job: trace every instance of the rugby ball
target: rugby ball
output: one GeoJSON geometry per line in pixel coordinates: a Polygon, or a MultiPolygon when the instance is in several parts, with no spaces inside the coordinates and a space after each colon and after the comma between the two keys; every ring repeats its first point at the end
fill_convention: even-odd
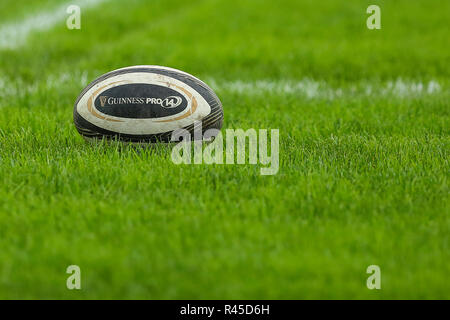
{"type": "Polygon", "coordinates": [[[170,68],[158,66],[133,66],[112,71],[101,76],[89,84],[80,94],[75,103],[73,115],[75,125],[79,133],[86,139],[110,139],[137,143],[170,142],[172,134],[175,130],[184,129],[189,131],[193,140],[194,125],[201,124],[202,132],[212,128],[220,130],[223,122],[223,111],[221,103],[216,94],[206,84],[195,77],[182,71],[170,68]]]}

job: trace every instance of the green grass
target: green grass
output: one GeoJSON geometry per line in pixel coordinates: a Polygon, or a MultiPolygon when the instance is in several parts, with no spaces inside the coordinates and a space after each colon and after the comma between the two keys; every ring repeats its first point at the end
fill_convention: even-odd
{"type": "Polygon", "coordinates": [[[26,3],[14,0],[3,0],[0,4],[0,23],[15,22],[19,18],[25,18],[27,15],[39,12],[39,9],[47,9],[61,2],[57,0],[27,0],[26,3]]]}
{"type": "MultiPolygon", "coordinates": [[[[213,299],[318,298],[358,298],[381,299],[450,298],[447,278],[450,273],[449,158],[449,97],[450,55],[448,49],[448,1],[378,1],[382,11],[382,29],[374,32],[365,28],[365,10],[371,1],[190,1],[115,1],[82,13],[82,31],[67,31],[64,21],[50,30],[30,35],[25,45],[16,50],[0,50],[0,298],[133,298],[144,299],[191,298],[213,299]],[[77,133],[72,122],[73,103],[83,87],[100,74],[119,67],[138,64],[155,64],[175,67],[217,83],[217,92],[223,103],[225,115],[224,128],[280,129],[280,170],[276,176],[260,176],[259,165],[174,165],[170,158],[171,146],[161,145],[145,149],[116,145],[88,145],[77,133]],[[325,83],[334,90],[342,89],[342,96],[309,98],[300,93],[260,92],[240,93],[220,84],[235,81],[298,81],[306,78],[325,83]],[[388,82],[401,78],[404,83],[438,81],[441,90],[408,95],[379,94],[388,82]],[[72,263],[82,267],[82,291],[67,291],[65,268],[72,263]],[[373,263],[382,267],[382,290],[367,290],[365,269],[373,263]],[[377,93],[367,96],[362,88],[371,84],[377,93]]],[[[28,11],[25,5],[17,2],[10,6],[9,19],[28,11]]],[[[53,7],[50,2],[40,10],[53,7]]]]}

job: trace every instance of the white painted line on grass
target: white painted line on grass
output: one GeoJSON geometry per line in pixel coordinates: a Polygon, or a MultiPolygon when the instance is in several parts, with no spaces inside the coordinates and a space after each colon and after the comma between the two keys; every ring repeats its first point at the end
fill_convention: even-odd
{"type": "Polygon", "coordinates": [[[433,80],[427,82],[413,81],[407,81],[400,79],[394,81],[380,82],[371,82],[367,80],[351,83],[347,86],[343,87],[334,87],[323,81],[319,81],[308,78],[296,81],[294,80],[281,80],[277,81],[267,80],[245,81],[240,80],[224,82],[216,81],[213,78],[208,81],[212,88],[218,91],[229,92],[240,94],[249,95],[276,94],[299,95],[309,99],[318,98],[333,99],[337,99],[343,96],[392,96],[404,98],[413,97],[420,95],[437,93],[441,91],[441,86],[437,81],[433,80]]]}
{"type": "Polygon", "coordinates": [[[96,6],[109,0],[74,0],[52,9],[38,12],[30,15],[23,20],[7,23],[0,26],[0,49],[6,48],[7,49],[16,49],[25,44],[26,40],[30,33],[37,31],[44,31],[49,29],[56,25],[57,23],[62,22],[70,15],[66,13],[68,6],[73,5],[78,5],[82,10],[88,8],[96,6]]]}
{"type": "MultiPolygon", "coordinates": [[[[245,81],[241,80],[227,81],[219,81],[214,78],[206,77],[204,81],[220,95],[227,94],[234,94],[251,96],[272,95],[294,95],[304,99],[314,99],[337,100],[341,98],[357,98],[366,97],[375,99],[381,97],[393,97],[405,99],[437,94],[447,89],[434,79],[427,82],[400,79],[384,82],[364,80],[347,84],[342,87],[333,86],[322,80],[317,81],[309,78],[298,80],[259,80],[245,81]]],[[[11,97],[16,97],[53,89],[63,89],[77,88],[81,89],[102,73],[96,72],[79,71],[72,73],[66,72],[54,75],[49,75],[48,77],[30,84],[20,79],[9,79],[0,77],[0,98],[11,97]]]]}

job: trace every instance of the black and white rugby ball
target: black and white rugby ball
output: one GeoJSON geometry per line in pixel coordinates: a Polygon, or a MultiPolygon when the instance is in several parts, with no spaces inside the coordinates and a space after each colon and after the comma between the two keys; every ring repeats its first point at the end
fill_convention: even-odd
{"type": "Polygon", "coordinates": [[[214,92],[206,84],[190,74],[171,68],[156,66],[133,66],[112,71],[101,76],[88,85],[77,98],[74,108],[74,122],[79,134],[88,139],[110,139],[131,142],[169,142],[173,131],[180,129],[187,129],[194,139],[194,126],[201,124],[203,132],[212,128],[221,130],[223,119],[223,109],[220,101],[214,92]]]}

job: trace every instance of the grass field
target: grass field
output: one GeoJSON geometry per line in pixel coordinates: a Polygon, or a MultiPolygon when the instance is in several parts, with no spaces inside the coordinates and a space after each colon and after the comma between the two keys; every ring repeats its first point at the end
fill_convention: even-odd
{"type": "MultiPolygon", "coordinates": [[[[309,0],[251,1],[110,0],[83,10],[81,30],[67,30],[64,17],[51,27],[26,34],[14,47],[0,47],[0,298],[80,299],[107,298],[168,299],[312,299],[335,299],[352,298],[385,299],[450,298],[450,219],[449,200],[450,100],[449,1],[414,0],[380,1],[309,0]],[[224,128],[280,129],[280,170],[275,176],[260,176],[260,165],[174,165],[171,160],[171,146],[161,145],[142,150],[114,145],[88,145],[76,132],[72,119],[73,102],[84,86],[103,73],[123,66],[153,64],[178,68],[205,80],[215,89],[224,106],[224,128]],[[72,264],[81,266],[82,291],[66,289],[66,267],[72,264]],[[378,4],[381,8],[382,30],[366,29],[367,5],[378,4]],[[381,266],[382,290],[368,290],[366,268],[373,264],[381,266]]],[[[53,12],[59,1],[2,1],[0,5],[0,45],[2,34],[40,13],[53,12]]]]}

